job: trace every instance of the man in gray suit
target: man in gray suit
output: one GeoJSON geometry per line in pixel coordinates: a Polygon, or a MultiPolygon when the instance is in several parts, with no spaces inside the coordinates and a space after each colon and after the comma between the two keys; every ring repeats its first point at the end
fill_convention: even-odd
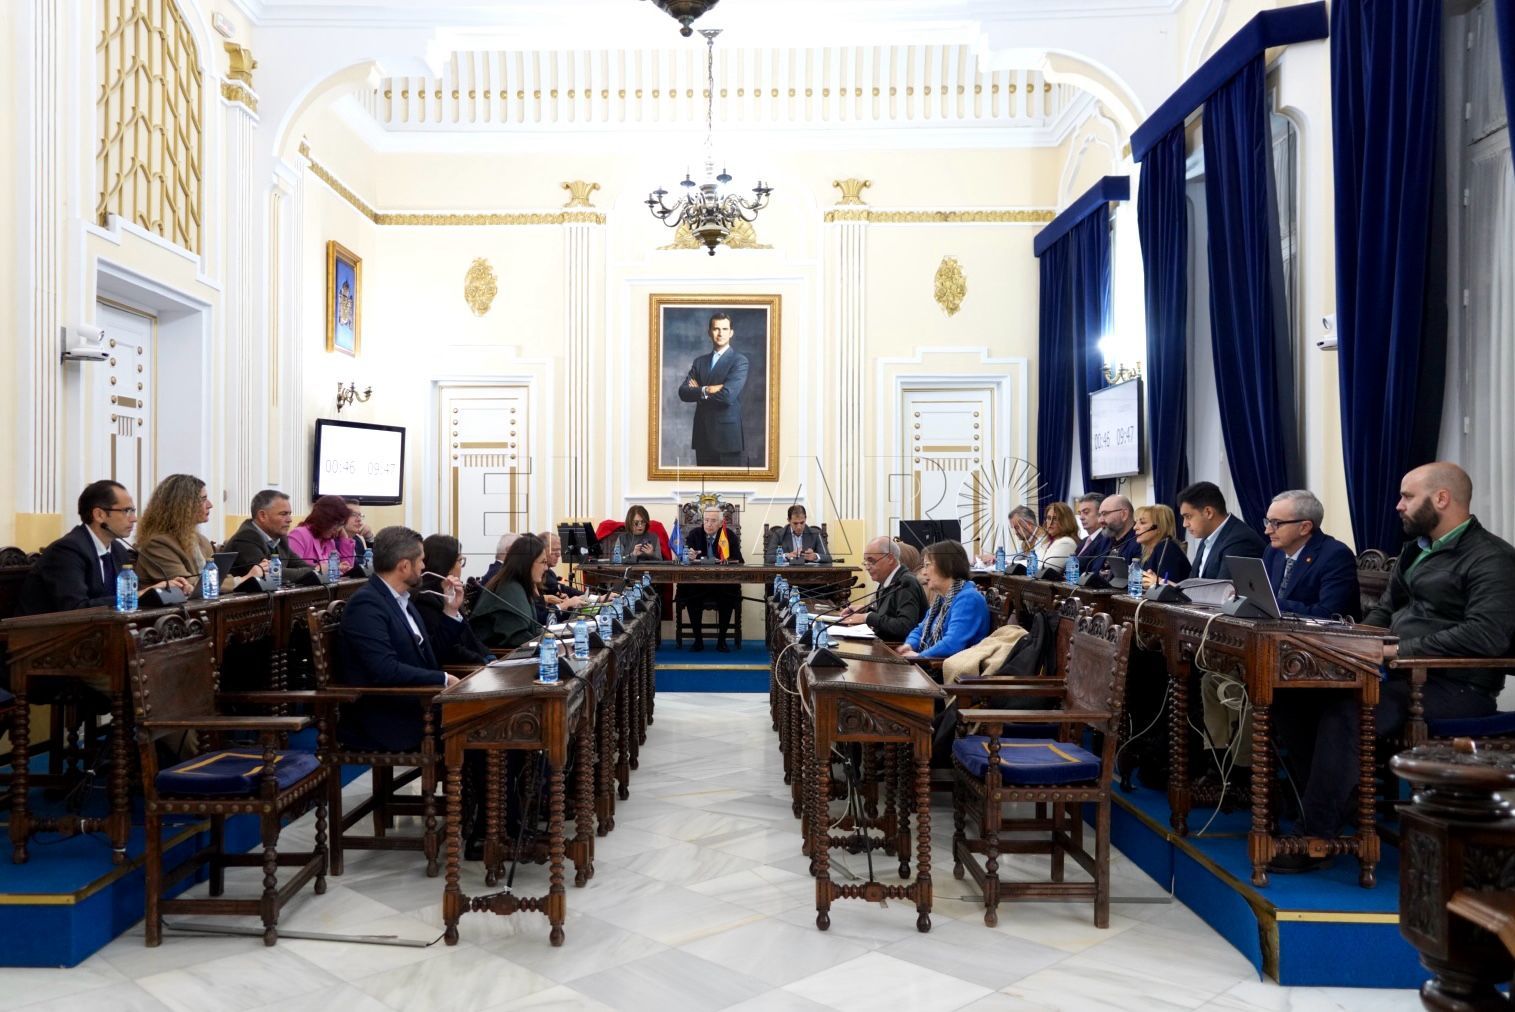
{"type": "Polygon", "coordinates": [[[236,552],[238,557],[233,564],[233,572],[239,576],[274,555],[278,554],[284,566],[283,579],[291,584],[311,571],[312,567],[289,549],[287,537],[292,525],[292,506],[288,494],[272,489],[264,489],[255,495],[250,504],[250,516],[222,546],[224,551],[236,552]]]}
{"type": "Polygon", "coordinates": [[[746,356],[730,347],[733,336],[732,320],[725,313],[717,312],[708,320],[712,351],[695,359],[678,394],[680,401],[696,404],[693,420],[691,445],[695,452],[696,466],[739,467],[746,465],[745,443],[743,433],[741,396],[747,380],[749,361],[746,356]]]}
{"type": "Polygon", "coordinates": [[[787,525],[773,533],[770,544],[765,553],[765,563],[776,564],[778,555],[781,551],[789,563],[816,562],[830,564],[832,559],[819,531],[806,525],[807,513],[804,506],[795,503],[788,508],[787,525]]]}
{"type": "Polygon", "coordinates": [[[888,641],[903,641],[921,621],[927,610],[926,595],[916,576],[901,564],[899,544],[888,537],[879,537],[868,543],[863,556],[863,564],[869,575],[878,585],[874,602],[862,608],[849,607],[842,612],[839,621],[846,625],[867,624],[879,638],[888,641]]]}

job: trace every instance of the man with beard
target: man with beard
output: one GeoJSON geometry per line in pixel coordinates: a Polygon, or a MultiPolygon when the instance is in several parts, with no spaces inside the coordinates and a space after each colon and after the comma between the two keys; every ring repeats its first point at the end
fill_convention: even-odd
{"type": "MultiPolygon", "coordinates": [[[[1408,537],[1385,594],[1363,619],[1365,625],[1382,627],[1399,637],[1398,645],[1385,648],[1389,657],[1509,657],[1515,644],[1515,547],[1485,530],[1470,512],[1472,485],[1468,474],[1455,463],[1437,462],[1414,469],[1403,478],[1397,510],[1408,537]]],[[[1351,791],[1358,781],[1358,704],[1354,698],[1339,698],[1319,707],[1314,733],[1300,736],[1298,724],[1311,718],[1307,713],[1290,714],[1291,768],[1308,770],[1302,795],[1302,829],[1307,835],[1334,836],[1346,819],[1351,791]]],[[[1481,717],[1493,713],[1507,672],[1496,667],[1430,670],[1422,693],[1426,720],[1481,717]]],[[[1374,717],[1379,735],[1397,735],[1409,715],[1410,688],[1406,672],[1392,671],[1382,686],[1374,717]]],[[[1288,854],[1269,865],[1275,871],[1301,871],[1316,867],[1328,860],[1288,854]]]]}
{"type": "MultiPolygon", "coordinates": [[[[341,620],[340,635],[344,684],[377,687],[436,686],[438,690],[457,681],[457,677],[443,672],[436,647],[425,635],[423,622],[409,596],[419,588],[425,563],[422,536],[406,527],[389,527],[378,532],[373,543],[375,573],[348,601],[341,620]]],[[[411,752],[419,747],[423,730],[422,707],[417,700],[368,700],[343,707],[338,737],[348,747],[411,752]]],[[[444,614],[455,619],[464,598],[461,587],[449,583],[445,590],[444,614]]]]}

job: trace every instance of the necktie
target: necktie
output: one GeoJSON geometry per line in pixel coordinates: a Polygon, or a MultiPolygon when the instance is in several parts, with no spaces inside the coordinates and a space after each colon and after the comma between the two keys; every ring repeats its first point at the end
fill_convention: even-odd
{"type": "Polygon", "coordinates": [[[105,589],[109,592],[114,592],[117,572],[112,553],[108,551],[99,557],[101,564],[102,577],[105,589]]]}
{"type": "Polygon", "coordinates": [[[1286,558],[1285,566],[1280,586],[1280,593],[1288,586],[1291,574],[1296,562],[1295,557],[1286,558]]]}

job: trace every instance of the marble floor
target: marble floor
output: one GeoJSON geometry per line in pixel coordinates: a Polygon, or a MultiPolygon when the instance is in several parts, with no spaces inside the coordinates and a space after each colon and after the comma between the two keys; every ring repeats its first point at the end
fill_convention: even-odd
{"type": "MultiPolygon", "coordinates": [[[[726,1009],[951,1010],[1051,1009],[1364,1010],[1420,1008],[1414,992],[1280,987],[1259,978],[1241,954],[1117,853],[1112,872],[1116,903],[1108,930],[1094,929],[1089,905],[1033,903],[1002,907],[998,928],[986,928],[970,886],[939,872],[932,932],[917,934],[913,907],[844,902],[833,909],[830,932],[815,930],[812,892],[762,695],[661,694],[629,800],[618,807],[616,831],[597,842],[597,874],[585,889],[569,889],[566,945],[553,950],[540,915],[465,916],[458,947],[440,943],[442,879],[426,879],[413,855],[354,851],[324,897],[307,892],[288,909],[282,927],[343,934],[387,935],[431,943],[416,948],[287,939],[270,949],[254,938],[167,933],[161,948],[145,949],[140,924],[80,966],[69,970],[0,969],[0,1009],[119,1010],[378,1012],[397,1010],[629,1009],[674,1012],[726,1009]]],[[[934,855],[949,854],[950,812],[934,812],[934,855]]],[[[516,887],[545,892],[546,868],[524,867],[516,887]]],[[[308,842],[310,818],[286,830],[286,841],[308,842]]],[[[480,874],[467,869],[464,890],[484,892],[480,874]]],[[[844,859],[854,873],[866,874],[861,856],[844,859]]]]}

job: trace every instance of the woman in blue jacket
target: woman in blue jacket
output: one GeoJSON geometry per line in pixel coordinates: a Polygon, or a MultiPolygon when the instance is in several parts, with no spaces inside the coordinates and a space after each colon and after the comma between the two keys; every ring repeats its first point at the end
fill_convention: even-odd
{"type": "Polygon", "coordinates": [[[935,597],[923,621],[912,631],[898,651],[903,657],[944,658],[977,644],[987,636],[992,626],[987,601],[971,581],[971,569],[966,550],[954,540],[930,544],[924,551],[923,567],[925,588],[935,597]]]}

